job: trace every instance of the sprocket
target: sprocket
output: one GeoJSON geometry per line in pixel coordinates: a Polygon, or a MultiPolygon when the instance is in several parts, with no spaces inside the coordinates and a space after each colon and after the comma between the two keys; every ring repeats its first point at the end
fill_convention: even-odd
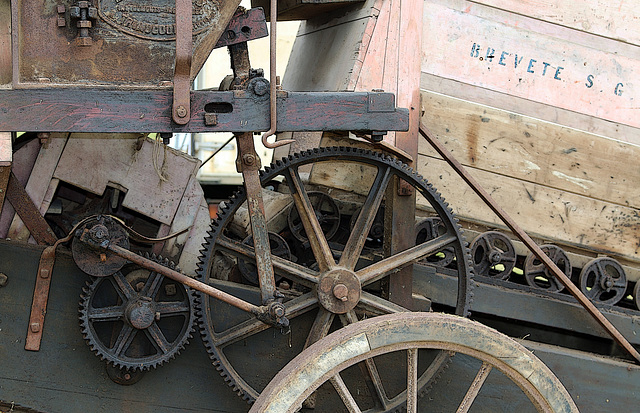
{"type": "MultiPolygon", "coordinates": [[[[159,273],[132,265],[128,265],[110,276],[92,279],[83,289],[80,300],[79,315],[81,331],[88,345],[99,357],[117,368],[142,371],[157,367],[175,357],[188,343],[195,328],[194,297],[192,291],[183,285],[165,277],[159,273]]],[[[145,257],[175,270],[175,264],[161,257],[144,253],[145,257]]]]}
{"type": "MultiPolygon", "coordinates": [[[[294,250],[301,242],[289,241],[297,261],[272,256],[275,274],[286,281],[286,288],[280,289],[286,298],[284,304],[291,323],[291,335],[283,336],[249,315],[203,294],[196,293],[199,322],[204,344],[215,366],[236,393],[251,403],[278,371],[305,348],[334,330],[364,318],[407,310],[385,298],[385,286],[389,275],[444,248],[451,248],[456,255],[446,272],[456,277],[457,301],[451,311],[459,315],[468,315],[471,284],[470,255],[458,223],[451,210],[434,188],[408,166],[393,158],[364,149],[334,147],[314,149],[282,159],[261,172],[262,186],[281,180],[293,198],[289,206],[308,219],[318,218],[307,193],[323,189],[321,185],[301,178],[310,165],[313,173],[325,177],[327,171],[335,171],[334,164],[358,174],[362,181],[350,195],[361,198],[363,204],[360,210],[342,216],[341,227],[346,234],[338,246],[336,241],[328,242],[324,233],[312,234],[312,245],[325,245],[320,251],[316,248],[311,255],[316,261],[310,261],[294,250]],[[398,177],[415,188],[419,202],[434,212],[442,220],[443,232],[419,245],[394,254],[387,254],[381,249],[373,252],[364,245],[371,226],[384,200],[389,186],[398,177]],[[358,214],[351,225],[351,214],[358,214]]],[[[246,203],[246,194],[242,189],[220,208],[206,239],[198,271],[199,279],[260,306],[259,289],[232,277],[238,261],[255,259],[254,249],[243,244],[245,234],[238,234],[234,216],[246,203]],[[216,274],[221,258],[228,264],[223,274],[216,274]]],[[[430,369],[424,371],[420,380],[421,391],[425,391],[449,361],[446,355],[435,355],[430,369]]],[[[403,400],[391,395],[370,412],[388,412],[402,410],[403,400]]],[[[385,394],[382,383],[366,379],[369,394],[385,394]]],[[[289,227],[278,230],[284,238],[293,237],[289,227]]],[[[375,365],[368,374],[375,377],[375,365]]]]}

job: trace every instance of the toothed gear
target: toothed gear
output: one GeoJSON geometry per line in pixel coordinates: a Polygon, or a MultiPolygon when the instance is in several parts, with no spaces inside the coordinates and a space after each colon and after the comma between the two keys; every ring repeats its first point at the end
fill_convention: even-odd
{"type": "MultiPolygon", "coordinates": [[[[356,258],[342,260],[346,246],[358,238],[367,239],[350,230],[348,217],[342,227],[348,239],[337,249],[338,236],[330,244],[332,259],[347,262],[346,271],[336,268],[321,272],[317,263],[311,263],[298,256],[296,261],[274,260],[274,271],[286,281],[284,305],[291,323],[291,335],[282,335],[249,315],[222,302],[196,292],[197,315],[203,341],[213,363],[232,390],[249,403],[253,402],[275,374],[304,349],[306,341],[314,342],[316,338],[308,337],[311,331],[320,331],[318,339],[341,326],[365,317],[404,310],[381,297],[382,289],[378,280],[392,273],[397,269],[445,247],[454,249],[457,258],[446,271],[457,279],[458,299],[452,312],[467,317],[471,300],[472,275],[470,254],[458,223],[451,210],[431,184],[405,164],[385,155],[358,148],[333,147],[329,148],[317,148],[282,159],[260,173],[263,187],[272,182],[282,180],[294,194],[297,186],[305,186],[297,169],[311,163],[316,173],[320,163],[336,161],[358,163],[353,169],[372,182],[370,192],[377,193],[378,197],[368,197],[361,210],[363,217],[377,214],[387,187],[395,175],[409,183],[442,221],[446,233],[439,238],[440,244],[430,246],[415,257],[407,258],[400,254],[387,257],[385,262],[397,260],[396,266],[383,271],[384,276],[372,276],[369,281],[363,282],[356,299],[352,301],[352,277],[381,262],[380,250],[373,253],[362,243],[352,249],[356,258]],[[323,286],[320,280],[334,281],[334,289],[321,298],[323,286]],[[340,307],[341,300],[346,302],[340,307]]],[[[243,235],[237,233],[234,216],[246,201],[245,189],[240,189],[230,200],[220,207],[203,246],[198,269],[198,278],[232,294],[260,305],[259,288],[241,283],[241,278],[233,277],[235,271],[232,267],[240,260],[255,259],[252,254],[253,248],[242,246],[243,235]],[[222,274],[215,274],[221,260],[228,264],[222,274]],[[231,252],[241,245],[241,253],[231,252]]],[[[420,385],[424,394],[450,362],[448,357],[433,357],[439,364],[422,373],[420,385]]],[[[403,400],[393,399],[385,407],[372,408],[368,412],[392,412],[404,410],[403,400]]],[[[366,224],[355,220],[353,228],[366,228],[366,224]]],[[[293,237],[289,229],[285,228],[279,235],[293,237]]],[[[300,248],[299,243],[291,242],[291,249],[300,248]]]]}
{"type": "MultiPolygon", "coordinates": [[[[187,345],[195,329],[195,308],[193,291],[182,284],[165,277],[159,273],[130,264],[108,277],[96,278],[86,284],[81,295],[79,311],[80,325],[83,336],[92,351],[103,360],[118,368],[139,371],[155,368],[172,359],[187,345]]],[[[144,253],[144,257],[173,269],[179,271],[174,263],[165,258],[152,254],[144,253]]]]}

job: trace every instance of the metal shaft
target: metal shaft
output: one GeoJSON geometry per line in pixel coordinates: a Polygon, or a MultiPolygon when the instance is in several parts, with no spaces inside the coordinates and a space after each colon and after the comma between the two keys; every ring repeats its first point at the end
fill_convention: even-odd
{"type": "Polygon", "coordinates": [[[427,128],[422,122],[420,128],[420,133],[456,172],[460,176],[509,228],[551,272],[593,317],[611,336],[621,346],[640,364],[640,354],[631,344],[617,329],[571,281],[528,235],[523,229],[518,226],[515,222],[497,203],[489,194],[464,168],[427,128]]]}
{"type": "Polygon", "coordinates": [[[192,278],[139,255],[119,246],[111,243],[107,248],[119,256],[145,268],[155,271],[163,275],[187,286],[231,305],[244,311],[254,314],[258,314],[262,313],[261,308],[192,278]]]}

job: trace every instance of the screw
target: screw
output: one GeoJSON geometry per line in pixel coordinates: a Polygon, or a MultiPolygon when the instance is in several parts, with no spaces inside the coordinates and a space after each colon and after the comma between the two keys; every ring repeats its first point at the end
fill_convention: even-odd
{"type": "Polygon", "coordinates": [[[36,322],[34,322],[30,324],[30,330],[34,333],[38,333],[40,330],[40,323],[36,322]]]}
{"type": "Polygon", "coordinates": [[[179,105],[176,110],[176,115],[177,113],[178,117],[182,118],[186,117],[187,113],[187,109],[183,105],[179,105]]]}
{"type": "Polygon", "coordinates": [[[347,286],[341,283],[334,285],[333,292],[334,296],[338,299],[344,302],[348,301],[348,293],[349,291],[347,286]]]}
{"type": "Polygon", "coordinates": [[[0,273],[0,287],[5,287],[8,281],[8,276],[6,274],[2,273],[0,273]]]}

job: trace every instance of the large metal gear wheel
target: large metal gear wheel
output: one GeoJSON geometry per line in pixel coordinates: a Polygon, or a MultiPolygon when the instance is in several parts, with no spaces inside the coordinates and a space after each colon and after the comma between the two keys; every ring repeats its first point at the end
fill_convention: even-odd
{"type": "MultiPolygon", "coordinates": [[[[427,313],[406,313],[381,316],[349,326],[326,337],[301,353],[274,378],[251,409],[250,413],[295,413],[306,399],[315,392],[321,393],[323,401],[333,398],[332,412],[362,412],[361,395],[355,393],[349,382],[350,368],[356,364],[395,355],[405,360],[404,367],[398,366],[404,373],[404,391],[410,401],[407,412],[434,411],[418,404],[418,379],[423,352],[438,349],[456,353],[454,359],[460,357],[469,368],[460,372],[470,372],[469,377],[459,373],[455,383],[448,384],[449,391],[467,384],[468,390],[457,400],[454,393],[447,396],[454,401],[452,410],[446,410],[441,405],[437,411],[468,411],[471,406],[476,411],[510,411],[515,407],[509,404],[498,410],[497,406],[501,401],[493,395],[483,398],[482,388],[497,383],[487,377],[503,378],[500,385],[512,397],[521,389],[538,412],[572,413],[578,410],[570,395],[551,370],[523,346],[506,336],[477,322],[447,314],[427,313]]],[[[319,411],[330,411],[325,407],[319,411]]]]}
{"type": "MultiPolygon", "coordinates": [[[[81,295],[79,314],[81,331],[88,345],[99,357],[117,368],[142,371],[157,367],[178,355],[192,336],[195,326],[194,296],[190,289],[158,273],[132,265],[127,265],[109,277],[96,278],[88,282],[81,295]]],[[[148,258],[175,270],[175,264],[161,257],[145,254],[148,258]]]]}
{"type": "MultiPolygon", "coordinates": [[[[458,300],[450,311],[460,315],[467,315],[469,309],[471,281],[469,253],[453,213],[433,187],[406,165],[390,157],[362,149],[348,148],[320,148],[287,157],[272,165],[261,174],[262,186],[280,180],[287,188],[292,205],[304,219],[312,219],[317,216],[308,197],[307,184],[317,191],[318,184],[303,180],[303,171],[335,171],[336,165],[358,172],[362,178],[368,179],[368,188],[358,185],[362,206],[351,230],[349,216],[345,214],[341,227],[347,235],[340,244],[335,240],[329,243],[322,232],[312,234],[310,245],[321,245],[313,250],[314,262],[299,258],[296,262],[272,256],[276,276],[286,281],[286,288],[279,288],[285,297],[286,314],[290,321],[291,334],[283,335],[251,316],[222,302],[198,293],[199,321],[204,343],[216,367],[235,392],[249,402],[253,402],[275,374],[305,348],[335,330],[364,318],[407,310],[385,298],[385,285],[389,275],[444,248],[452,248],[456,256],[451,268],[445,270],[455,279],[458,300]],[[368,233],[383,202],[389,186],[398,177],[414,187],[421,203],[429,206],[441,220],[445,230],[436,237],[409,249],[395,254],[385,254],[382,249],[372,250],[365,245],[368,233]]],[[[235,234],[234,216],[246,203],[246,194],[241,190],[220,209],[206,240],[198,272],[200,279],[257,305],[261,305],[259,289],[232,277],[238,261],[256,259],[252,247],[243,244],[244,234],[235,234]],[[225,274],[215,274],[223,266],[225,274]]],[[[420,378],[421,391],[426,391],[447,364],[448,356],[443,353],[434,355],[431,369],[420,378]]],[[[383,398],[374,412],[388,412],[402,410],[402,398],[383,398]]],[[[385,392],[370,369],[365,378],[370,394],[385,392]]],[[[287,227],[280,234],[287,236],[287,227]]],[[[299,242],[289,244],[294,249],[299,242]]]]}

